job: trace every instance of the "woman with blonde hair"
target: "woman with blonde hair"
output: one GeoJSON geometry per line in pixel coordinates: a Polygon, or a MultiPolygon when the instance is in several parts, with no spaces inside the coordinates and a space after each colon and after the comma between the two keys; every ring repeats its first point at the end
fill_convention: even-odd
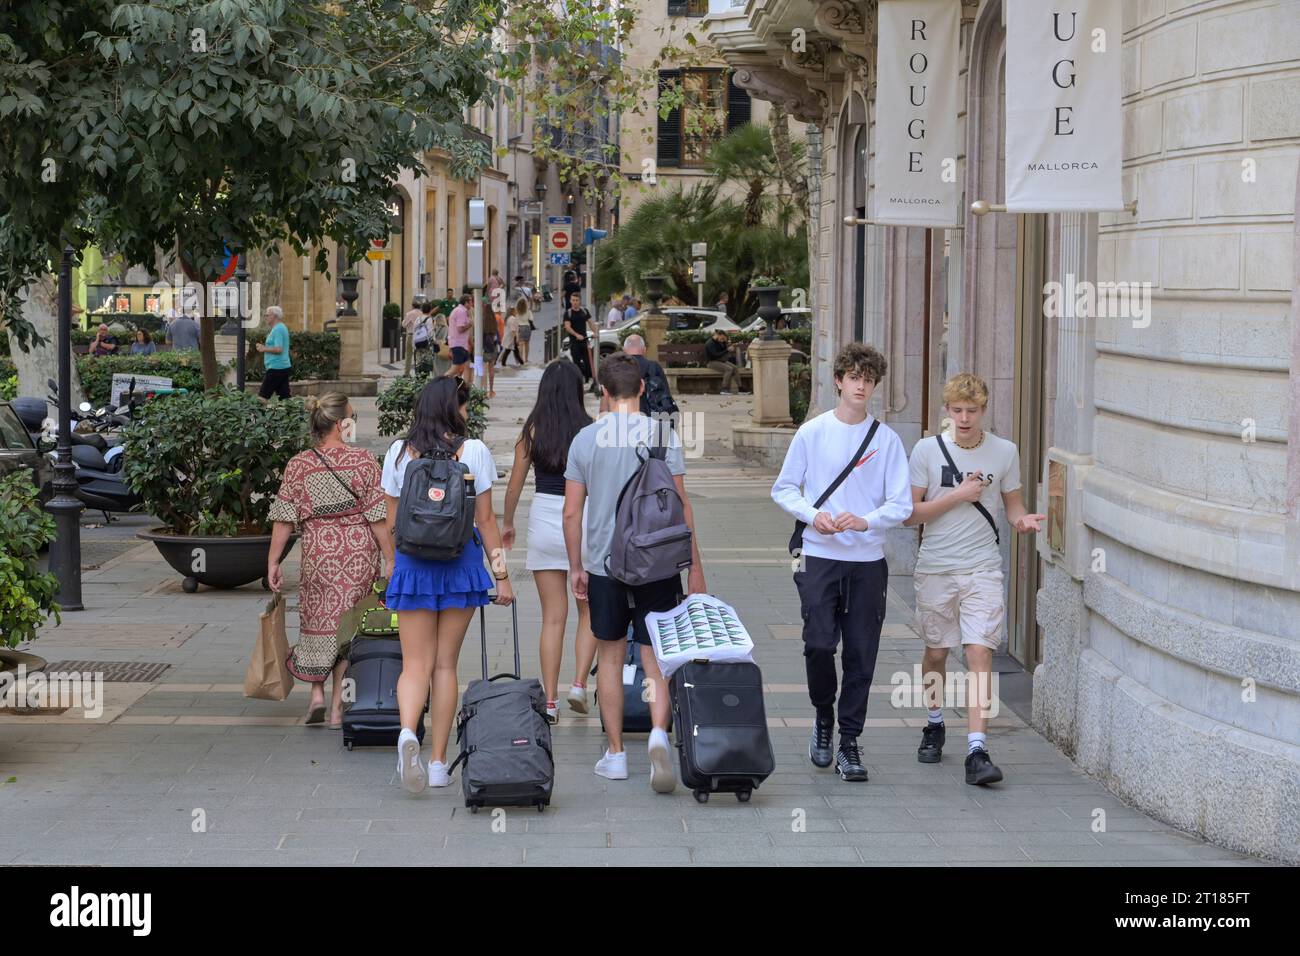
{"type": "Polygon", "coordinates": [[[355,437],[356,415],[346,394],[334,392],[307,401],[314,446],[289,460],[268,517],[274,522],[266,575],[273,591],[280,592],[284,584],[280,559],[295,527],[301,529],[300,636],[286,664],[292,675],[311,684],[311,697],[307,724],[321,724],[325,714],[324,681],[333,673],[329,727],[341,726],[342,679],[347,666],[336,638],[340,617],[366,595],[382,569],[386,575],[394,560],[394,547],[388,524],[379,466],[370,452],[349,446],[355,437]]]}

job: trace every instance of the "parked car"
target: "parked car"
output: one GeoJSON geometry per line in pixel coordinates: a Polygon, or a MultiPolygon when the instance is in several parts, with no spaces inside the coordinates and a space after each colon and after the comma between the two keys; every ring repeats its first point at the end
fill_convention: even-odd
{"type": "Polygon", "coordinates": [[[34,484],[40,490],[42,502],[47,501],[51,493],[52,468],[47,458],[39,452],[27,428],[9,401],[0,401],[0,475],[21,469],[29,470],[34,484]]]}
{"type": "MultiPolygon", "coordinates": [[[[726,316],[725,311],[677,306],[661,309],[668,319],[668,331],[708,330],[721,329],[730,332],[740,331],[740,327],[726,316]]],[[[601,357],[605,357],[621,349],[624,333],[640,333],[640,320],[648,313],[643,312],[637,316],[613,327],[600,329],[599,337],[601,357]]],[[[565,355],[568,350],[568,336],[564,334],[560,348],[565,355]]]]}
{"type": "MultiPolygon", "coordinates": [[[[810,328],[812,310],[808,308],[799,308],[781,307],[781,319],[785,319],[785,327],[792,329],[810,328]]],[[[762,333],[765,324],[762,318],[756,315],[744,324],[743,330],[747,332],[762,333]]]]}

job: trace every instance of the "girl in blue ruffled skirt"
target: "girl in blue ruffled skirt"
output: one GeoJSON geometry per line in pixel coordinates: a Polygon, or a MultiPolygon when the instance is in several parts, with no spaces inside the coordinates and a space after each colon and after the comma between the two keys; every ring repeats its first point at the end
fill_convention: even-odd
{"type": "Polygon", "coordinates": [[[404,666],[396,688],[402,728],[398,743],[398,773],[403,787],[412,792],[449,785],[447,753],[450,732],[458,702],[457,666],[460,649],[476,608],[489,603],[489,591],[496,585],[496,603],[506,605],[514,601],[490,493],[497,471],[490,451],[482,441],[465,437],[469,387],[458,377],[432,379],[418,395],[413,426],[407,438],[393,442],[385,458],[381,483],[387,498],[389,527],[394,527],[407,463],[428,450],[456,451],[456,457],[468,468],[475,490],[475,533],[456,560],[441,561],[420,559],[398,551],[386,594],[386,605],[397,612],[404,666]],[[420,758],[416,728],[422,717],[431,682],[431,756],[426,769],[420,758]],[[493,557],[491,574],[485,564],[485,552],[493,557]]]}

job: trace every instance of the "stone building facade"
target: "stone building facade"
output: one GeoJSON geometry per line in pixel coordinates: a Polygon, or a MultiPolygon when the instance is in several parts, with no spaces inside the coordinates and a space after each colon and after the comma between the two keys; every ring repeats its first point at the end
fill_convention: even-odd
{"type": "MultiPolygon", "coordinates": [[[[1145,811],[1216,842],[1268,857],[1300,863],[1300,417],[1297,194],[1300,153],[1300,3],[1295,0],[1127,0],[1122,4],[1123,189],[1137,210],[1112,214],[966,214],[961,229],[927,229],[846,225],[844,217],[870,218],[877,3],[869,0],[713,0],[705,28],[756,97],[780,99],[822,133],[815,280],[815,410],[834,404],[829,360],[841,343],[858,337],[882,349],[891,366],[874,408],[910,445],[941,427],[941,382],[955,371],[972,370],[990,382],[990,428],[1020,444],[1026,504],[1049,515],[1050,529],[1037,536],[1005,535],[1009,653],[1033,673],[1033,723],[1081,766],[1145,811]],[[1132,282],[1151,303],[1146,315],[1114,315],[1114,308],[1044,310],[1044,289],[1052,281],[1069,290],[1083,283],[1132,282]],[[808,39],[804,52],[791,51],[796,29],[808,39]]],[[[958,167],[965,207],[1003,201],[1006,32],[1002,0],[962,2],[958,167]]],[[[888,551],[900,592],[909,595],[915,536],[899,530],[888,551]]]]}

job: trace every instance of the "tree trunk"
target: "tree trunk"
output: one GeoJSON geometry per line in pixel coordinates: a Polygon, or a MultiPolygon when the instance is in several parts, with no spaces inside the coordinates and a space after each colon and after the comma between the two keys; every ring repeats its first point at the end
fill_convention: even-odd
{"type": "Polygon", "coordinates": [[[213,318],[209,313],[207,281],[187,262],[183,246],[178,241],[177,252],[177,259],[187,278],[200,285],[200,318],[199,322],[202,371],[205,391],[219,387],[222,383],[218,370],[215,352],[215,326],[213,318]]]}
{"type": "MultiPolygon", "coordinates": [[[[29,344],[29,352],[22,351],[15,336],[10,335],[10,353],[19,374],[19,395],[46,398],[49,392],[47,379],[58,381],[58,340],[57,307],[58,278],[53,274],[46,274],[27,286],[22,308],[23,318],[31,324],[37,333],[47,340],[44,346],[29,344]]],[[[71,365],[71,404],[74,408],[85,399],[74,359],[71,365]]]]}
{"type": "MultiPolygon", "coordinates": [[[[246,256],[246,263],[250,283],[257,283],[258,293],[257,300],[263,309],[270,305],[282,305],[282,260],[279,248],[273,248],[269,253],[259,248],[248,249],[246,256]]],[[[260,319],[259,315],[251,317],[260,319]]],[[[253,301],[251,295],[249,301],[253,301]]]]}
{"type": "Polygon", "coordinates": [[[810,219],[808,186],[806,180],[797,168],[789,133],[787,114],[779,103],[771,103],[770,121],[773,150],[780,172],[781,179],[790,185],[793,202],[802,213],[806,223],[810,219]]]}

